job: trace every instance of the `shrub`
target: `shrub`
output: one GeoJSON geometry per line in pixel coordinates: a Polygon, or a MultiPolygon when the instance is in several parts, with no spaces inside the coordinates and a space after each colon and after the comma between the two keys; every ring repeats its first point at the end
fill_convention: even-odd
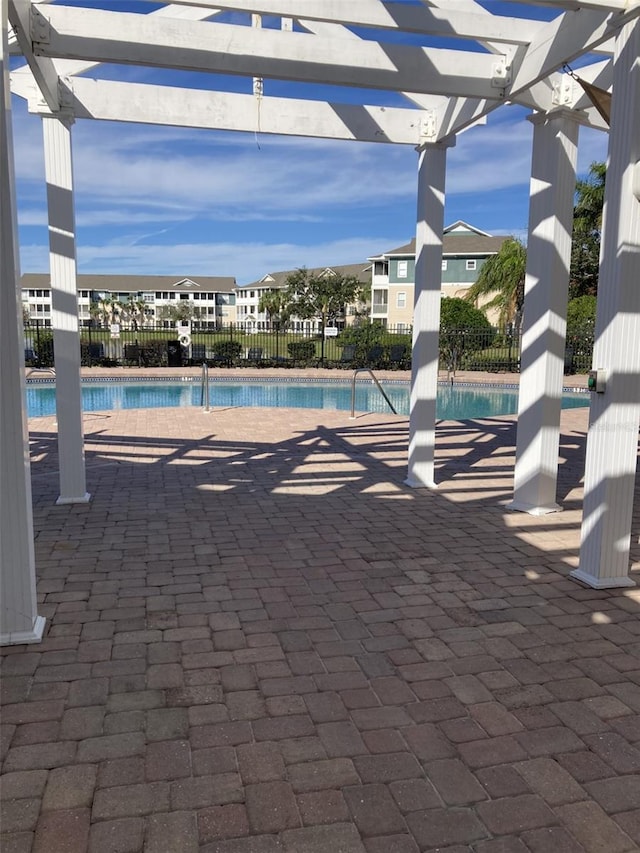
{"type": "Polygon", "coordinates": [[[35,350],[37,365],[41,367],[54,367],[53,331],[41,329],[28,330],[29,337],[32,342],[32,349],[35,350]]]}
{"type": "Polygon", "coordinates": [[[591,295],[583,295],[569,301],[567,309],[567,326],[566,343],[567,347],[566,360],[566,369],[570,371],[585,371],[590,369],[593,351],[596,311],[596,297],[591,295]]]}
{"type": "Polygon", "coordinates": [[[316,355],[316,346],[314,341],[295,341],[287,344],[287,348],[290,358],[296,362],[308,362],[314,359],[316,355]]]}
{"type": "Polygon", "coordinates": [[[477,309],[465,300],[457,298],[444,298],[441,302],[440,333],[440,357],[448,369],[453,371],[463,367],[470,354],[489,347],[493,344],[496,334],[483,312],[477,309]]]}
{"type": "Polygon", "coordinates": [[[167,348],[165,340],[149,340],[142,346],[143,356],[143,362],[145,366],[150,367],[161,366],[166,363],[167,348]]]}
{"type": "Polygon", "coordinates": [[[227,361],[229,364],[233,364],[240,357],[242,350],[242,344],[238,341],[227,340],[215,344],[215,352],[218,359],[227,361]]]}
{"type": "Polygon", "coordinates": [[[361,326],[353,326],[345,328],[340,334],[336,340],[340,347],[351,344],[355,344],[360,349],[365,350],[375,345],[380,343],[385,331],[383,325],[378,321],[374,321],[373,323],[361,326]]]}

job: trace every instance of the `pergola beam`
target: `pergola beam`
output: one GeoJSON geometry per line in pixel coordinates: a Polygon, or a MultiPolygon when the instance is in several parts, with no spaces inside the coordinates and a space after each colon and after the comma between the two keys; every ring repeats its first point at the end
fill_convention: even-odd
{"type": "Polygon", "coordinates": [[[68,92],[68,102],[76,118],[82,118],[213,129],[324,138],[419,145],[421,140],[423,112],[419,110],[377,107],[285,98],[264,97],[258,102],[254,96],[152,85],[127,83],[79,78],[68,78],[61,83],[68,92]]]}
{"type": "MultiPolygon", "coordinates": [[[[526,104],[537,85],[547,79],[563,65],[607,42],[618,25],[635,14],[640,14],[640,5],[626,11],[624,18],[612,15],[607,11],[583,10],[579,12],[566,12],[549,24],[542,34],[513,64],[512,80],[504,93],[508,101],[517,103],[521,95],[526,104]]],[[[455,120],[439,130],[440,140],[452,133],[459,133],[477,119],[469,117],[467,112],[460,110],[455,120]]],[[[486,116],[501,104],[488,99],[476,116],[486,116]]],[[[594,118],[595,126],[599,126],[598,120],[594,118]]]]}
{"type": "Polygon", "coordinates": [[[35,54],[40,56],[154,66],[176,69],[386,90],[501,99],[503,90],[494,81],[496,57],[487,54],[363,41],[354,41],[346,53],[341,42],[301,33],[284,32],[231,25],[219,26],[83,8],[81,16],[75,8],[52,6],[37,9],[32,20],[32,34],[35,54]]]}
{"type": "Polygon", "coordinates": [[[509,99],[522,92],[566,64],[610,38],[615,22],[608,11],[582,10],[578,13],[568,12],[548,25],[539,37],[530,44],[516,71],[508,95],[509,99]]]}
{"type": "MultiPolygon", "coordinates": [[[[626,0],[535,0],[536,5],[554,7],[560,10],[576,11],[580,9],[590,9],[610,11],[622,11],[628,9],[631,4],[626,0]]],[[[531,5],[529,0],[513,0],[513,2],[531,5]]]]}
{"type": "MultiPolygon", "coordinates": [[[[173,3],[153,11],[148,14],[154,17],[164,17],[195,21],[202,21],[207,20],[220,14],[220,10],[193,7],[189,6],[178,6],[173,3]]],[[[52,64],[58,77],[62,77],[81,74],[101,64],[95,61],[88,61],[53,59],[52,64]]],[[[11,72],[12,91],[15,91],[15,85],[24,87],[26,84],[21,80],[22,76],[31,80],[32,75],[29,63],[11,72]]],[[[50,2],[50,0],[39,0],[39,2],[50,2]]],[[[15,94],[23,94],[19,90],[15,94]]]]}
{"type": "Polygon", "coordinates": [[[528,44],[542,25],[537,22],[496,15],[469,14],[460,8],[423,7],[384,2],[380,0],[332,0],[295,0],[176,0],[177,3],[279,17],[305,18],[309,20],[322,21],[358,27],[392,29],[438,37],[479,40],[483,39],[516,44],[528,44]]]}

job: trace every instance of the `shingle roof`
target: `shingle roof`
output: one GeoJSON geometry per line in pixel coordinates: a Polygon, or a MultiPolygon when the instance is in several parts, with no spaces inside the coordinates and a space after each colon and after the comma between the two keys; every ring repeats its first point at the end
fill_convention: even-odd
{"type": "MultiPolygon", "coordinates": [[[[491,236],[487,237],[472,235],[453,235],[443,234],[443,255],[477,255],[497,253],[508,238],[507,236],[491,236]]],[[[415,237],[409,243],[402,246],[383,253],[381,257],[402,256],[406,255],[415,256],[415,237]]]]}
{"type": "MultiPolygon", "coordinates": [[[[203,276],[133,275],[81,274],[77,275],[77,290],[87,290],[132,293],[163,290],[168,291],[175,290],[183,292],[231,292],[235,285],[235,278],[231,276],[203,276]]],[[[21,276],[21,288],[26,289],[50,289],[50,273],[26,273],[21,276]]]]}
{"type": "MultiPolygon", "coordinates": [[[[371,272],[371,264],[365,263],[326,266],[307,270],[311,276],[315,276],[329,270],[346,277],[353,276],[363,283],[369,283],[371,272]]],[[[268,273],[260,280],[244,285],[236,285],[236,289],[246,290],[248,288],[265,288],[276,289],[285,287],[287,278],[298,271],[297,269],[268,273]]]]}

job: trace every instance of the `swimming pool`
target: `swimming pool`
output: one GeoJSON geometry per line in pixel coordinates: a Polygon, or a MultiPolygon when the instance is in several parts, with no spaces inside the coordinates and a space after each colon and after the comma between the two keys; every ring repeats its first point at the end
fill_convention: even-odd
{"type": "MultiPolygon", "coordinates": [[[[210,386],[210,406],[215,407],[273,407],[313,408],[351,411],[351,386],[349,382],[311,382],[293,381],[237,380],[233,381],[211,381],[210,386]]],[[[142,408],[200,406],[201,390],[199,381],[108,382],[83,382],[82,391],[84,412],[142,408]]],[[[505,389],[485,386],[451,386],[442,384],[438,387],[437,415],[439,419],[456,420],[517,413],[518,392],[516,388],[505,389]]],[[[55,415],[55,384],[29,384],[27,388],[28,417],[55,415]]],[[[389,408],[372,382],[357,382],[356,393],[356,410],[362,412],[389,413],[389,408]]],[[[381,383],[399,414],[407,415],[409,411],[409,387],[407,383],[381,383]]],[[[589,396],[582,394],[565,394],[563,408],[588,406],[589,396]]]]}

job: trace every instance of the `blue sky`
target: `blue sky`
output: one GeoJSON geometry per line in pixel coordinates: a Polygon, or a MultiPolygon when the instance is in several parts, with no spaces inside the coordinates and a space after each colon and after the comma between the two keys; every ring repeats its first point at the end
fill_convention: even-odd
{"type": "MultiPolygon", "coordinates": [[[[270,271],[358,262],[408,241],[415,233],[417,153],[410,147],[193,130],[78,120],[73,128],[74,168],[79,272],[126,274],[230,275],[243,285],[270,271]]],[[[463,219],[491,233],[526,235],[532,130],[524,109],[508,105],[490,115],[487,124],[462,133],[448,155],[446,223],[463,219]]],[[[14,97],[13,114],[22,272],[42,272],[48,270],[48,244],[41,119],[28,114],[23,100],[14,97]]],[[[606,159],[607,135],[581,128],[579,147],[579,172],[585,174],[592,161],[606,159]]],[[[108,70],[113,79],[172,82],[165,72],[116,67],[108,70]]],[[[266,94],[291,94],[293,85],[265,80],[266,94]]],[[[202,76],[180,74],[173,81],[176,86],[202,85],[202,76]]],[[[395,97],[385,93],[368,92],[367,103],[387,103],[395,97]]],[[[247,80],[235,78],[234,89],[246,90],[247,80]]],[[[342,100],[355,100],[356,93],[341,89],[342,100]]],[[[491,11],[504,11],[503,4],[491,4],[491,11]]],[[[323,97],[324,91],[316,86],[315,97],[323,97]]]]}

